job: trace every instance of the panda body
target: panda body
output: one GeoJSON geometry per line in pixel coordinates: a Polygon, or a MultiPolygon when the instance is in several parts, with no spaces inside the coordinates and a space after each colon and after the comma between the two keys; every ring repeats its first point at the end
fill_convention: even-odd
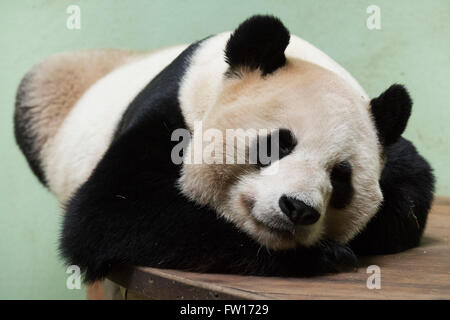
{"type": "Polygon", "coordinates": [[[123,114],[131,102],[147,84],[184,50],[187,46],[178,46],[158,51],[154,53],[146,54],[115,69],[96,82],[81,96],[65,119],[57,132],[42,152],[43,166],[49,187],[61,202],[65,203],[78,187],[85,182],[107,149],[110,144],[117,126],[123,114]]]}
{"type": "MultiPolygon", "coordinates": [[[[143,54],[137,59],[132,60],[107,74],[86,90],[63,121],[61,127],[42,150],[42,165],[49,187],[61,202],[65,203],[70,196],[88,177],[108,147],[117,126],[124,112],[131,102],[144,87],[171,62],[186,49],[188,45],[181,45],[151,53],[143,54]]],[[[186,76],[180,80],[180,92],[173,92],[180,96],[180,107],[188,127],[193,128],[194,122],[202,119],[207,105],[212,105],[220,90],[223,75],[228,67],[222,55],[231,32],[227,32],[206,39],[192,54],[189,64],[185,66],[186,76]]],[[[368,101],[367,95],[351,75],[322,52],[305,41],[295,36],[291,36],[290,43],[286,50],[287,56],[297,58],[317,65],[334,72],[350,84],[368,101]]]]}
{"type": "MultiPolygon", "coordinates": [[[[84,82],[91,85],[64,101],[73,101],[72,106],[55,106],[51,129],[44,125],[49,104],[40,102],[40,75],[50,63],[38,66],[27,76],[20,87],[16,107],[16,137],[33,170],[67,208],[61,238],[61,252],[68,262],[81,267],[88,282],[105,277],[114,265],[126,264],[185,269],[197,271],[273,275],[310,275],[348,270],[355,266],[356,258],[352,248],[361,253],[379,253],[403,250],[417,244],[424,227],[432,196],[433,179],[428,165],[409,142],[400,138],[397,143],[384,148],[382,143],[394,134],[377,122],[381,117],[373,107],[389,101],[408,111],[408,103],[401,88],[395,87],[371,103],[367,95],[351,75],[322,52],[298,37],[290,36],[281,53],[273,52],[274,60],[268,56],[285,36],[285,29],[276,18],[256,16],[246,21],[233,34],[223,33],[192,44],[165,49],[152,53],[104,53],[103,58],[113,55],[111,62],[87,66],[87,70],[100,68],[88,81],[83,81],[87,71],[80,67],[74,73],[84,82]],[[170,137],[174,130],[184,128],[196,135],[195,122],[201,120],[209,127],[222,128],[248,126],[267,128],[295,125],[303,118],[315,120],[306,122],[298,143],[307,151],[303,156],[299,151],[279,161],[284,180],[275,188],[260,180],[253,167],[240,172],[240,166],[222,167],[176,165],[170,157],[175,144],[170,137]],[[268,207],[278,200],[278,190],[284,184],[293,188],[299,185],[297,179],[287,180],[299,160],[304,164],[299,169],[307,178],[300,189],[309,190],[294,194],[298,199],[314,208],[320,216],[318,224],[297,227],[294,238],[278,231],[278,223],[282,223],[279,210],[268,218],[268,207]],[[326,160],[349,156],[355,144],[362,148],[352,162],[350,176],[332,167],[325,173],[326,160]],[[293,119],[279,120],[271,105],[264,106],[268,96],[267,85],[277,94],[275,99],[293,119]],[[246,187],[258,191],[258,184],[263,189],[262,200],[253,199],[251,216],[245,201],[246,187]],[[248,34],[254,46],[273,41],[267,52],[256,53],[240,43],[248,34]],[[285,107],[295,101],[308,101],[310,108],[302,107],[302,113],[293,107],[285,107]],[[414,219],[404,213],[411,200],[417,201],[414,219]],[[382,204],[382,189],[390,189],[390,202],[382,204]],[[310,125],[321,116],[324,127],[319,130],[310,125]],[[255,96],[242,94],[242,83],[250,87],[255,96]],[[329,208],[334,201],[342,202],[346,210],[329,208]],[[333,128],[325,140],[316,140],[327,128],[333,128]],[[224,179],[239,174],[243,175],[237,182],[224,179]],[[401,181],[408,181],[400,190],[392,186],[401,181]],[[328,139],[327,148],[313,149],[328,139]],[[259,100],[259,106],[242,106],[259,100]],[[419,181],[424,192],[414,189],[419,181]],[[294,96],[288,92],[297,89],[301,92],[294,96]],[[397,201],[405,206],[390,205],[397,201]],[[353,139],[358,143],[345,144],[353,139]]],[[[408,119],[397,115],[399,127],[408,119]]],[[[73,62],[82,61],[76,55],[73,62]]]]}

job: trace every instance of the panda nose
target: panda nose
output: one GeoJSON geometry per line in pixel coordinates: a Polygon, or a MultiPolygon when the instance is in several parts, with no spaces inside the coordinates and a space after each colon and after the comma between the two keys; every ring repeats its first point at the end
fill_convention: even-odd
{"type": "Polygon", "coordinates": [[[301,201],[297,199],[283,195],[279,200],[279,205],[281,210],[294,224],[299,225],[309,225],[313,224],[319,220],[320,214],[315,209],[301,201]]]}

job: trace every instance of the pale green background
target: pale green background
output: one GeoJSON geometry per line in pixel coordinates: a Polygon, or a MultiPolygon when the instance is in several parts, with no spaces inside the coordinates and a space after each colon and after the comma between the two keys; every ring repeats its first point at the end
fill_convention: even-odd
{"type": "Polygon", "coordinates": [[[300,0],[254,1],[245,0],[203,1],[60,1],[22,1],[1,1],[0,8],[0,245],[0,298],[63,299],[84,298],[83,290],[67,290],[65,286],[66,277],[64,265],[58,258],[56,249],[61,216],[61,211],[55,199],[37,182],[15,144],[13,136],[12,119],[15,90],[22,76],[35,62],[52,53],[67,50],[98,47],[114,47],[134,49],[150,49],[199,39],[211,34],[232,29],[245,18],[256,13],[269,13],[279,16],[292,32],[310,41],[340,63],[356,77],[371,96],[377,95],[394,82],[405,83],[414,99],[414,110],[406,134],[436,169],[438,194],[450,195],[449,143],[450,103],[450,4],[449,0],[435,1],[337,1],[300,0]],[[371,3],[381,7],[382,27],[381,31],[369,31],[366,26],[366,9],[371,3]],[[82,30],[71,31],[66,28],[66,9],[69,4],[80,4],[82,30]]]}

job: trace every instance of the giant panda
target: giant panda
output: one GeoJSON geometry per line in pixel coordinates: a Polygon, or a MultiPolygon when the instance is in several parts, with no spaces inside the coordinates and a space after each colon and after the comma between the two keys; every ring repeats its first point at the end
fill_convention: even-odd
{"type": "MultiPolygon", "coordinates": [[[[36,176],[59,200],[65,211],[60,240],[60,251],[66,262],[80,266],[87,283],[105,278],[114,266],[137,265],[205,272],[290,276],[309,276],[353,270],[357,265],[357,255],[394,253],[419,245],[433,197],[434,181],[431,167],[408,140],[401,137],[411,113],[412,101],[403,85],[395,84],[372,100],[349,73],[320,50],[289,32],[278,18],[258,15],[247,19],[233,31],[214,35],[188,45],[181,45],[150,52],[135,52],[109,49],[57,54],[36,65],[25,76],[18,89],[14,119],[16,140],[36,176]],[[222,132],[238,129],[267,129],[267,141],[276,136],[278,157],[267,163],[241,163],[222,165],[212,162],[193,163],[185,160],[201,151],[193,143],[207,128],[222,132]],[[175,164],[171,156],[179,143],[172,135],[179,128],[189,132],[191,137],[181,155],[184,161],[175,164]],[[275,174],[265,174],[276,166],[275,174]]],[[[227,141],[211,141],[215,148],[209,160],[226,156],[227,141]]],[[[244,158],[248,156],[246,147],[237,151],[244,158]]]]}

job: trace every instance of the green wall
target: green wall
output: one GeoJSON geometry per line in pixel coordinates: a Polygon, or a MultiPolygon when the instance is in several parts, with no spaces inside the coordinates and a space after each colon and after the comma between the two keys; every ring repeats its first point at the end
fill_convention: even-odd
{"type": "Polygon", "coordinates": [[[377,95],[394,82],[405,83],[415,101],[413,114],[406,133],[435,168],[438,184],[437,193],[450,196],[449,144],[450,102],[449,74],[450,66],[450,4],[449,0],[435,1],[345,1],[291,0],[264,1],[258,0],[196,1],[107,1],[100,0],[72,1],[50,0],[22,1],[1,1],[0,12],[0,208],[0,298],[51,299],[84,298],[84,290],[67,290],[65,268],[58,258],[56,249],[61,215],[61,211],[53,197],[37,182],[15,144],[13,136],[12,119],[15,90],[22,76],[37,61],[54,52],[92,47],[114,47],[136,49],[150,49],[199,39],[211,34],[231,29],[248,16],[257,13],[269,13],[279,16],[292,32],[310,41],[340,63],[354,75],[371,96],[377,95]],[[81,30],[67,30],[66,25],[66,7],[72,3],[81,6],[81,30]],[[381,31],[371,31],[366,28],[367,8],[371,3],[381,7],[381,31]]]}

